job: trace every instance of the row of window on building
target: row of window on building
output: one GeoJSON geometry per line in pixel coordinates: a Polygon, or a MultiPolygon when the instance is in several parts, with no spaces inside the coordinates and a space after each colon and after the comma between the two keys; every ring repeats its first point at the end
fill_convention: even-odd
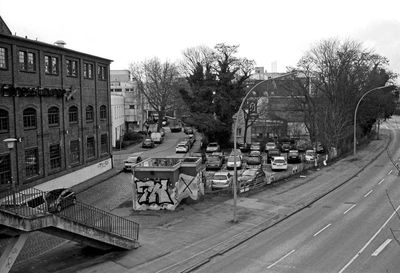
{"type": "MultiPolygon", "coordinates": [[[[25,149],[25,178],[29,180],[39,175],[40,165],[39,167],[38,147],[25,149]]],[[[50,172],[54,173],[62,169],[61,144],[51,144],[49,147],[50,154],[49,155],[49,162],[50,172]]],[[[10,154],[1,155],[2,160],[0,162],[0,184],[9,184],[11,180],[11,165],[10,154]]],[[[81,160],[80,153],[80,139],[70,140],[69,161],[70,166],[79,165],[81,160]]],[[[96,157],[96,144],[94,136],[88,136],[86,142],[86,151],[88,160],[95,159],[96,157]]],[[[107,134],[102,134],[100,138],[100,154],[108,154],[109,146],[107,134]]]]}
{"type": "MultiPolygon", "coordinates": [[[[37,113],[36,109],[32,108],[28,108],[23,110],[23,126],[25,130],[33,129],[37,129],[37,113]]],[[[48,123],[50,127],[55,127],[60,125],[60,111],[58,107],[53,106],[48,109],[48,123]]],[[[0,133],[5,133],[9,131],[9,112],[3,109],[0,109],[0,133]]],[[[68,109],[68,116],[70,124],[74,124],[78,123],[79,112],[77,106],[70,106],[68,109]]],[[[90,105],[86,107],[86,122],[90,123],[94,121],[94,107],[90,105]]],[[[101,105],[100,108],[100,120],[107,120],[107,109],[105,105],[101,105]]]]}
{"type": "MultiPolygon", "coordinates": [[[[36,62],[36,53],[26,50],[18,50],[18,60],[19,70],[23,72],[36,72],[37,68],[36,62]]],[[[59,75],[59,59],[57,56],[45,55],[44,58],[44,70],[46,74],[51,75],[59,75]]],[[[79,77],[79,71],[78,60],[66,59],[65,65],[66,71],[66,75],[70,77],[79,77]]],[[[0,69],[6,70],[9,68],[8,61],[8,53],[7,48],[0,47],[0,69]]],[[[83,77],[86,79],[93,79],[94,67],[93,63],[83,62],[83,77]]],[[[98,65],[97,70],[98,80],[107,80],[107,67],[102,65],[98,65]]]]}

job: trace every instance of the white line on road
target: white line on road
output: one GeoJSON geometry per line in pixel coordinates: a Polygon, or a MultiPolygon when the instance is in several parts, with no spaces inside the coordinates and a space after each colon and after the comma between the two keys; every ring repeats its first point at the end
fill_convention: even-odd
{"type": "Polygon", "coordinates": [[[355,204],[354,203],[351,207],[346,210],[343,214],[346,214],[357,205],[355,204]]]}
{"type": "Polygon", "coordinates": [[[267,269],[270,269],[271,268],[280,262],[284,259],[286,258],[294,252],[296,251],[294,250],[291,251],[275,262],[267,267],[267,269]]]}
{"type": "Polygon", "coordinates": [[[368,246],[378,235],[387,224],[393,217],[393,216],[397,214],[397,213],[400,208],[400,204],[396,209],[385,222],[378,230],[370,239],[358,252],[340,271],[337,273],[343,273],[361,253],[365,250],[368,246]]]}
{"type": "Polygon", "coordinates": [[[374,190],[370,190],[369,192],[364,195],[364,197],[368,197],[373,191],[374,190]]]}
{"type": "Polygon", "coordinates": [[[390,170],[388,173],[389,176],[393,171],[394,170],[390,170]]]}
{"type": "Polygon", "coordinates": [[[383,179],[379,182],[378,183],[379,185],[385,180],[383,179]]]}
{"type": "Polygon", "coordinates": [[[371,256],[378,256],[385,248],[392,240],[393,239],[387,239],[380,247],[373,252],[371,256]]]}
{"type": "Polygon", "coordinates": [[[331,223],[327,225],[319,231],[312,236],[314,237],[318,235],[330,226],[331,226],[331,223]]]}

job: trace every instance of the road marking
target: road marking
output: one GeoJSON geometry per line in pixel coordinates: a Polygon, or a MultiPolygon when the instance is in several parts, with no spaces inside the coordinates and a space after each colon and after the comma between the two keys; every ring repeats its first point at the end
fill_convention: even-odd
{"type": "Polygon", "coordinates": [[[396,209],[385,222],[378,230],[370,239],[357,253],[339,272],[337,273],[343,273],[352,263],[368,246],[378,235],[388,223],[393,217],[393,216],[397,214],[397,213],[400,208],[400,204],[396,209]]]}
{"type": "Polygon", "coordinates": [[[267,269],[270,269],[271,268],[280,262],[284,259],[286,258],[294,252],[296,251],[294,250],[291,251],[275,262],[267,267],[267,269]]]}
{"type": "Polygon", "coordinates": [[[380,247],[373,252],[371,256],[378,256],[385,248],[392,240],[393,239],[387,239],[380,247]]]}
{"type": "Polygon", "coordinates": [[[389,176],[393,171],[394,170],[390,170],[388,173],[389,176]]]}
{"type": "Polygon", "coordinates": [[[369,192],[364,195],[364,197],[368,197],[373,191],[374,190],[370,190],[369,192]]]}
{"type": "Polygon", "coordinates": [[[330,226],[331,226],[331,223],[327,225],[319,231],[312,236],[314,237],[318,235],[330,226]]]}
{"type": "Polygon", "coordinates": [[[357,205],[355,204],[353,204],[350,208],[346,210],[343,214],[346,214],[357,205]]]}
{"type": "Polygon", "coordinates": [[[384,180],[383,178],[379,183],[378,181],[378,185],[380,185],[384,180]]]}

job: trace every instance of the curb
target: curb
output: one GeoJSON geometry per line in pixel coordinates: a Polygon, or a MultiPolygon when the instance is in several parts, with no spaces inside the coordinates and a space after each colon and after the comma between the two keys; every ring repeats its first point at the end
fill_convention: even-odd
{"type": "Polygon", "coordinates": [[[183,273],[190,272],[209,262],[213,258],[223,254],[229,251],[245,242],[259,234],[264,231],[278,224],[292,216],[300,212],[313,204],[345,184],[354,178],[379,157],[386,150],[390,144],[392,140],[392,132],[390,132],[388,140],[386,144],[382,149],[377,155],[373,157],[362,167],[355,173],[338,185],[332,188],[316,197],[312,200],[301,207],[284,216],[271,224],[269,220],[261,223],[256,226],[249,229],[246,229],[237,234],[242,238],[239,239],[235,236],[212,247],[209,249],[208,253],[212,252],[212,255],[208,254],[204,255],[203,253],[188,259],[181,262],[175,266],[171,266],[172,271],[167,272],[179,272],[183,273]],[[183,264],[185,264],[184,269],[178,269],[183,264]],[[193,265],[188,265],[192,262],[189,260],[193,260],[193,265]],[[226,246],[221,248],[221,245],[225,245],[226,246]],[[198,260],[199,256],[202,257],[198,260]]]}

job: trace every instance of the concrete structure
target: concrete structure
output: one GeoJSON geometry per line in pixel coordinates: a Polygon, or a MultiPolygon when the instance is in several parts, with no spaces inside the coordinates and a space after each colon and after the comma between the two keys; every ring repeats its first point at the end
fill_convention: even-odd
{"type": "Polygon", "coordinates": [[[58,46],[12,35],[7,26],[0,19],[0,143],[9,137],[17,140],[15,148],[10,150],[4,145],[0,145],[0,191],[7,190],[12,184],[19,188],[26,188],[40,185],[48,189],[52,189],[71,179],[76,184],[112,168],[111,161],[111,132],[109,67],[111,60],[75,51],[64,47],[65,43],[60,42],[58,46]]]}
{"type": "Polygon", "coordinates": [[[133,202],[133,210],[162,210],[160,209],[174,210],[183,199],[189,198],[193,200],[199,200],[204,194],[204,178],[201,163],[201,158],[191,157],[186,158],[150,158],[137,164],[133,169],[135,181],[134,185],[133,202]]]}

